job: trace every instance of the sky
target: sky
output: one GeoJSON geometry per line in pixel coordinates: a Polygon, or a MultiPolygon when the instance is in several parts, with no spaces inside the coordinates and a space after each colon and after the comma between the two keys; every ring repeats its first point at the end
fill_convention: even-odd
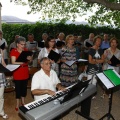
{"type": "Polygon", "coordinates": [[[15,3],[11,2],[9,1],[11,0],[0,0],[1,4],[2,4],[1,13],[2,16],[6,15],[7,16],[13,16],[23,19],[28,20],[34,22],[39,20],[40,14],[32,14],[28,15],[27,12],[28,11],[30,10],[29,6],[15,5],[15,3]]]}
{"type": "MultiPolygon", "coordinates": [[[[38,18],[40,17],[40,13],[34,14],[29,14],[28,16],[27,11],[31,10],[30,9],[29,6],[15,5],[15,3],[14,2],[10,2],[10,0],[0,0],[1,4],[2,4],[1,13],[2,16],[6,15],[7,16],[13,16],[23,19],[33,22],[41,20],[38,18]]],[[[78,17],[78,20],[76,18],[76,21],[81,21],[85,21],[85,18],[83,17],[79,18],[78,17]]]]}

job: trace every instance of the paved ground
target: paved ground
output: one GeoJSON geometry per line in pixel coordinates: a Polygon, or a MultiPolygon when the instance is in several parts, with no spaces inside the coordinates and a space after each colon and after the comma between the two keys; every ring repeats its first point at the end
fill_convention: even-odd
{"type": "MultiPolygon", "coordinates": [[[[96,99],[92,100],[91,112],[91,116],[94,120],[98,120],[104,115],[108,112],[108,107],[109,99],[107,95],[106,95],[104,99],[102,98],[101,97],[103,91],[102,90],[100,86],[98,84],[97,88],[97,92],[96,99]]],[[[15,93],[13,92],[9,92],[11,93],[5,93],[5,111],[9,116],[9,120],[21,120],[24,119],[20,117],[18,113],[18,112],[15,111],[15,93]]],[[[113,97],[112,109],[111,114],[114,116],[115,120],[120,120],[120,90],[116,90],[116,92],[114,92],[113,97]]],[[[74,108],[74,109],[66,113],[64,117],[63,115],[63,119],[62,117],[61,120],[86,120],[86,119],[76,114],[75,115],[75,110],[80,109],[80,107],[76,108],[74,108]]],[[[28,103],[32,101],[33,99],[32,100],[30,89],[28,89],[28,94],[26,98],[26,103],[28,103]]],[[[106,117],[104,120],[108,120],[106,117]]],[[[1,117],[0,120],[2,120],[1,117]]],[[[111,118],[110,120],[112,120],[111,118]]]]}

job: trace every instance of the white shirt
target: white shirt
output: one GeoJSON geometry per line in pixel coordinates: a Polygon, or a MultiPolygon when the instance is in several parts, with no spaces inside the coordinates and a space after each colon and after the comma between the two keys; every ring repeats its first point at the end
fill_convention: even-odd
{"type": "MultiPolygon", "coordinates": [[[[34,42],[27,41],[26,44],[26,48],[29,50],[34,48],[38,48],[38,44],[37,41],[32,41],[34,42]]],[[[33,50],[32,50],[33,52],[35,51],[33,50]]]]}
{"type": "MultiPolygon", "coordinates": [[[[31,86],[31,91],[37,89],[49,89],[53,91],[56,91],[56,86],[59,82],[60,84],[60,81],[55,71],[53,70],[50,71],[50,77],[44,73],[46,72],[42,71],[44,70],[42,69],[40,70],[33,75],[31,86]]],[[[46,95],[34,95],[34,99],[37,100],[44,98],[46,96],[47,98],[48,94],[44,94],[46,95]]]]}
{"type": "MultiPolygon", "coordinates": [[[[38,59],[42,59],[44,57],[48,57],[49,54],[46,48],[42,48],[40,52],[39,51],[38,59]]],[[[57,66],[59,65],[57,63],[53,63],[52,65],[52,69],[55,69],[56,65],[57,66]]],[[[58,49],[53,50],[57,53],[59,53],[58,49]]]]}

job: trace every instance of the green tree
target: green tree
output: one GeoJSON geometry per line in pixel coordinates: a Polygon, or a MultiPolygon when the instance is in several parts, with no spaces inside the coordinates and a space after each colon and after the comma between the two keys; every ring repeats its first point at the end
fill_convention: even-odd
{"type": "Polygon", "coordinates": [[[62,19],[67,20],[71,18],[74,20],[79,16],[80,17],[84,17],[82,16],[87,15],[90,17],[85,19],[90,23],[90,24],[94,26],[94,25],[98,24],[98,23],[103,25],[106,23],[107,23],[111,26],[115,26],[120,27],[120,0],[26,0],[28,2],[25,2],[25,0],[15,0],[13,1],[18,4],[29,5],[31,9],[32,10],[28,11],[28,14],[33,13],[41,12],[41,14],[40,18],[45,19],[46,17],[54,19],[57,18],[56,20],[60,20],[62,19]],[[89,12],[93,13],[91,14],[93,15],[89,15],[89,12]]]}

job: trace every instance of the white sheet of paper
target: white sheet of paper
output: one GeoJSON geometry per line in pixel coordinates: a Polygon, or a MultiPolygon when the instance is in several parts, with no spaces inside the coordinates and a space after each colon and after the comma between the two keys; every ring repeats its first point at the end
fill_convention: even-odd
{"type": "Polygon", "coordinates": [[[114,86],[106,76],[102,73],[97,73],[99,74],[96,74],[101,81],[106,87],[108,89],[114,87],[114,86]]]}
{"type": "Polygon", "coordinates": [[[13,71],[19,67],[21,65],[18,65],[8,64],[6,67],[8,70],[13,71]]]}
{"type": "Polygon", "coordinates": [[[114,69],[114,67],[108,64],[108,68],[106,69],[114,69]]]}
{"type": "Polygon", "coordinates": [[[82,62],[87,61],[89,60],[83,59],[78,59],[77,61],[82,62]]]}
{"type": "Polygon", "coordinates": [[[76,61],[66,61],[65,63],[70,66],[76,61]]]}
{"type": "Polygon", "coordinates": [[[120,79],[120,75],[114,70],[113,71],[120,79]]]}

